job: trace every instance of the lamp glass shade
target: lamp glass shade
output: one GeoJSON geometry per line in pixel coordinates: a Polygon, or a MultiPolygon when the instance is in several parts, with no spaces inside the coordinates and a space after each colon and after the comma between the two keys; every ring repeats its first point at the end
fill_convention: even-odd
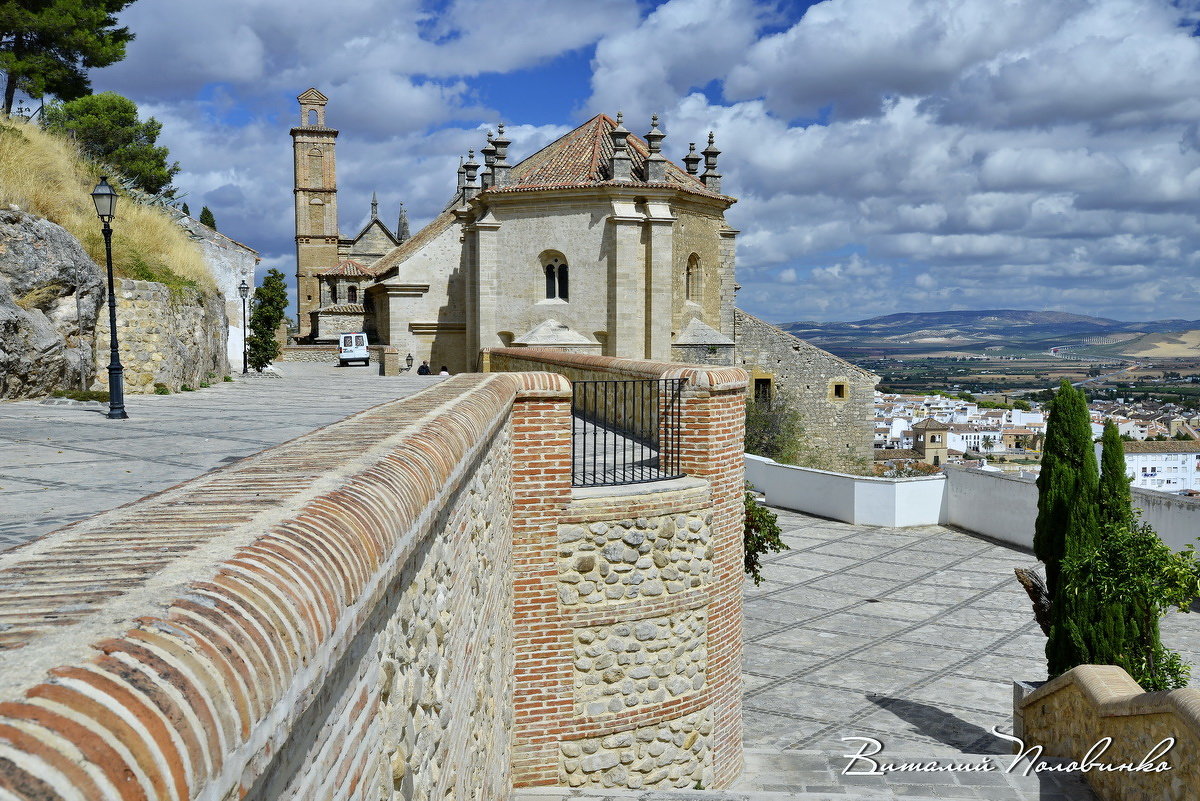
{"type": "Polygon", "coordinates": [[[238,287],[238,291],[241,298],[246,299],[249,294],[249,287],[244,278],[238,287]]]}
{"type": "Polygon", "coordinates": [[[107,176],[102,176],[99,183],[91,194],[99,218],[106,221],[112,219],[115,215],[116,202],[118,195],[107,181],[107,176]]]}
{"type": "Polygon", "coordinates": [[[411,368],[414,361],[414,356],[410,352],[406,357],[406,367],[411,368]]]}

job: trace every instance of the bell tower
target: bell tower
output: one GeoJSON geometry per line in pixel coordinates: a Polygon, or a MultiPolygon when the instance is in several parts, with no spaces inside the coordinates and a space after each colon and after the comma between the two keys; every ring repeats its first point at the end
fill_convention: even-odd
{"type": "Polygon", "coordinates": [[[290,130],[294,153],[295,235],[296,243],[298,332],[301,339],[310,338],[312,331],[312,312],[319,307],[319,289],[316,272],[337,265],[339,233],[337,209],[335,146],[338,131],[326,126],[325,109],[328,98],[313,87],[297,97],[300,107],[300,124],[290,130]]]}

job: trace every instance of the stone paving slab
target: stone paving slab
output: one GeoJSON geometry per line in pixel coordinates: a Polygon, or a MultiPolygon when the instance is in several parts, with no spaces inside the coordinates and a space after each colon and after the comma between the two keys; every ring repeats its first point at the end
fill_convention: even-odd
{"type": "Polygon", "coordinates": [[[131,395],[126,398],[129,420],[109,420],[103,416],[108,407],[85,404],[43,404],[37,401],[0,402],[0,551],[19,545],[49,531],[162,490],[384,402],[412,394],[441,380],[435,376],[380,377],[377,367],[339,367],[335,365],[284,362],[276,367],[280,380],[240,379],[191,392],[168,395],[131,395]]]}

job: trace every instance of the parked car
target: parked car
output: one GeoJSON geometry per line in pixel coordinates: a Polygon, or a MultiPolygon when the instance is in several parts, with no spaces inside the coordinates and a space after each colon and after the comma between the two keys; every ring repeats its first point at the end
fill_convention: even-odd
{"type": "Polygon", "coordinates": [[[339,334],[339,366],[345,366],[351,362],[360,361],[365,365],[369,365],[369,357],[367,336],[363,331],[339,334]]]}

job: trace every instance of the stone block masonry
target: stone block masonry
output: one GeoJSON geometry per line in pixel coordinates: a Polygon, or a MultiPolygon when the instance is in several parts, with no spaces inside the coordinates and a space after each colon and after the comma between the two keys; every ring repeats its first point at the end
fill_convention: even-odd
{"type": "MultiPolygon", "coordinates": [[[[125,391],[131,393],[151,393],[159,382],[176,392],[185,384],[195,388],[202,382],[210,382],[229,373],[226,345],[228,330],[224,301],[219,294],[185,287],[174,295],[165,284],[127,279],[116,279],[117,321],[120,355],[124,370],[125,391]]],[[[107,307],[102,306],[97,320],[94,343],[96,371],[93,389],[108,390],[109,334],[107,307]]]]}
{"type": "Polygon", "coordinates": [[[740,310],[735,310],[737,362],[751,372],[755,381],[769,381],[773,391],[788,395],[799,412],[804,432],[804,466],[827,470],[865,473],[873,458],[874,388],[878,381],[877,376],[740,310]]]}
{"type": "Polygon", "coordinates": [[[689,378],[680,457],[691,476],[662,484],[578,494],[570,489],[570,383],[547,372],[456,376],[133,504],[82,521],[0,555],[0,799],[45,799],[457,800],[506,799],[514,786],[556,784],[654,787],[727,786],[741,768],[741,405],[745,374],[674,366],[689,378]],[[664,584],[662,594],[637,593],[591,605],[561,603],[560,532],[597,523],[647,541],[694,535],[686,547],[652,547],[624,570],[664,584]],[[613,682],[576,663],[589,631],[606,644],[622,676],[613,682]],[[604,714],[589,714],[587,704],[602,700],[604,714]]]}

